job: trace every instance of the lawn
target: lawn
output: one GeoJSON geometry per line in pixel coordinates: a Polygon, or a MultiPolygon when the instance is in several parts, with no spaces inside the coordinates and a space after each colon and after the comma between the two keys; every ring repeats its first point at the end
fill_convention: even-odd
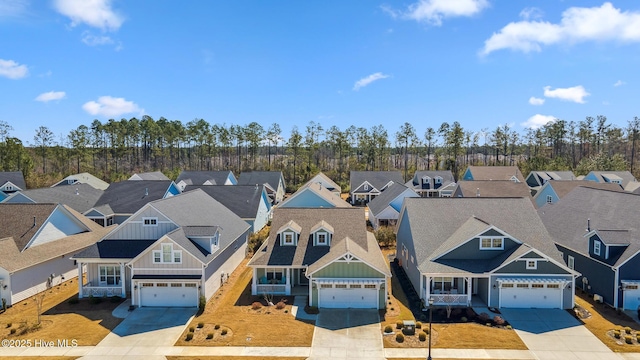
{"type": "MultiPolygon", "coordinates": [[[[204,311],[196,315],[176,344],[178,346],[270,346],[277,347],[281,346],[304,347],[311,346],[314,329],[314,324],[304,322],[295,319],[291,312],[292,297],[286,298],[287,302],[282,309],[278,309],[274,306],[265,306],[265,300],[251,295],[251,289],[252,269],[246,266],[249,259],[245,259],[234,272],[227,283],[209,300],[204,311]],[[194,328],[192,340],[186,341],[190,328],[194,328]],[[258,309],[254,309],[253,304],[259,301],[264,305],[258,309]],[[205,339],[209,334],[213,335],[211,339],[205,339]],[[200,323],[203,328],[197,328],[200,323]]],[[[279,302],[283,297],[274,296],[273,303],[279,302]]]]}
{"type": "Polygon", "coordinates": [[[60,339],[76,340],[79,346],[97,345],[109,332],[123,320],[111,316],[112,311],[123,301],[118,298],[118,302],[112,302],[107,299],[99,304],[90,304],[88,299],[81,299],[77,304],[68,304],[69,300],[77,297],[78,291],[77,279],[73,278],[46,291],[42,304],[41,324],[37,326],[37,308],[34,296],[16,304],[0,315],[0,338],[5,339],[36,339],[48,341],[56,341],[60,339]],[[10,333],[15,328],[14,334],[10,333]]]}
{"type": "Polygon", "coordinates": [[[576,294],[575,301],[577,305],[587,310],[591,313],[591,317],[581,320],[586,328],[590,331],[614,352],[640,352],[640,345],[632,344],[624,344],[624,340],[618,340],[606,334],[611,330],[629,327],[636,331],[640,330],[640,324],[631,319],[624,313],[619,314],[615,309],[603,304],[595,303],[592,298],[582,294],[576,294]]]}

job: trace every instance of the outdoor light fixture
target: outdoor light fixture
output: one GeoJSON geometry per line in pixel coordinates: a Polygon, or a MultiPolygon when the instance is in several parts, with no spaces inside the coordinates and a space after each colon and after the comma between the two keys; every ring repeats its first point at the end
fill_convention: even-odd
{"type": "Polygon", "coordinates": [[[432,307],[434,303],[434,299],[433,297],[429,297],[428,301],[429,307],[429,334],[428,351],[428,355],[427,360],[432,360],[431,353],[431,347],[432,327],[432,307]]]}

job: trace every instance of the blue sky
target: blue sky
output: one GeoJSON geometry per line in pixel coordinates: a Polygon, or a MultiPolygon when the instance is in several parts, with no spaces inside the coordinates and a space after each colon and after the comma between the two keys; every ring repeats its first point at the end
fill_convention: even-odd
{"type": "Polygon", "coordinates": [[[286,137],[294,124],[302,130],[312,120],[326,127],[370,126],[383,124],[392,136],[404,121],[412,123],[420,136],[429,125],[437,129],[442,122],[459,121],[465,129],[476,131],[508,124],[521,133],[555,118],[578,121],[588,116],[606,115],[611,123],[623,127],[635,116],[639,116],[640,2],[630,0],[609,2],[580,0],[526,2],[509,0],[337,1],[248,1],[0,0],[0,119],[15,128],[11,134],[31,144],[37,127],[47,125],[59,140],[81,124],[146,115],[187,122],[200,117],[213,124],[247,124],[255,120],[266,127],[277,121],[286,137]]]}

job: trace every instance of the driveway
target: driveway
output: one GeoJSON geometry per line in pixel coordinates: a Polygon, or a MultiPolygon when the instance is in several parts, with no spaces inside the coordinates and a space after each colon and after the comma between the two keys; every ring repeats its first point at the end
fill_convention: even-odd
{"type": "Polygon", "coordinates": [[[547,359],[614,360],[621,360],[620,356],[613,352],[571,315],[567,311],[558,309],[504,309],[500,309],[505,320],[510,323],[524,343],[537,358],[542,360],[547,359]]]}
{"type": "Polygon", "coordinates": [[[149,356],[159,352],[164,348],[172,347],[196,312],[197,308],[137,308],[129,314],[126,318],[91,351],[82,359],[103,359],[107,357],[111,359],[126,359],[132,356],[149,356]]]}
{"type": "Polygon", "coordinates": [[[384,356],[378,311],[366,309],[321,309],[318,315],[309,359],[326,359],[330,358],[335,360],[348,359],[362,359],[383,360],[384,356]]]}

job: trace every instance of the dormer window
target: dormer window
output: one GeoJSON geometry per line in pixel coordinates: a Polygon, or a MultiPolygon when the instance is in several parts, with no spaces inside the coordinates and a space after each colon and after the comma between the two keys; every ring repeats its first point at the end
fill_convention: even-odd
{"type": "Polygon", "coordinates": [[[615,179],[611,180],[611,183],[622,184],[622,181],[618,179],[615,179]]]}
{"type": "Polygon", "coordinates": [[[143,225],[146,226],[157,226],[158,219],[155,217],[146,217],[144,218],[143,219],[143,225]]]}
{"type": "Polygon", "coordinates": [[[363,187],[365,191],[369,191],[369,185],[368,184],[364,184],[364,187],[363,187]]]}
{"type": "Polygon", "coordinates": [[[600,256],[601,254],[601,242],[597,240],[595,240],[593,244],[593,253],[596,255],[600,256]]]}
{"type": "Polygon", "coordinates": [[[13,190],[13,186],[11,185],[7,185],[5,188],[6,191],[11,191],[13,190]]]}
{"type": "Polygon", "coordinates": [[[295,233],[293,232],[286,232],[282,233],[282,245],[295,245],[295,233]]]}
{"type": "Polygon", "coordinates": [[[537,260],[526,260],[526,269],[529,270],[533,270],[537,269],[537,260]]]}
{"type": "Polygon", "coordinates": [[[553,200],[553,199],[551,195],[547,195],[546,198],[546,203],[548,204],[552,204],[553,200]]]}
{"type": "Polygon", "coordinates": [[[480,250],[503,250],[504,248],[504,239],[501,237],[481,237],[480,240],[480,250]]]}
{"type": "Polygon", "coordinates": [[[442,177],[438,176],[436,177],[435,178],[435,184],[442,184],[442,179],[443,181],[442,177]]]}
{"type": "Polygon", "coordinates": [[[430,177],[428,176],[423,176],[422,179],[422,183],[424,184],[428,184],[430,180],[430,177]]]}
{"type": "Polygon", "coordinates": [[[317,232],[316,235],[316,243],[315,245],[321,246],[325,246],[329,245],[329,237],[330,235],[326,232],[317,232]]]}

